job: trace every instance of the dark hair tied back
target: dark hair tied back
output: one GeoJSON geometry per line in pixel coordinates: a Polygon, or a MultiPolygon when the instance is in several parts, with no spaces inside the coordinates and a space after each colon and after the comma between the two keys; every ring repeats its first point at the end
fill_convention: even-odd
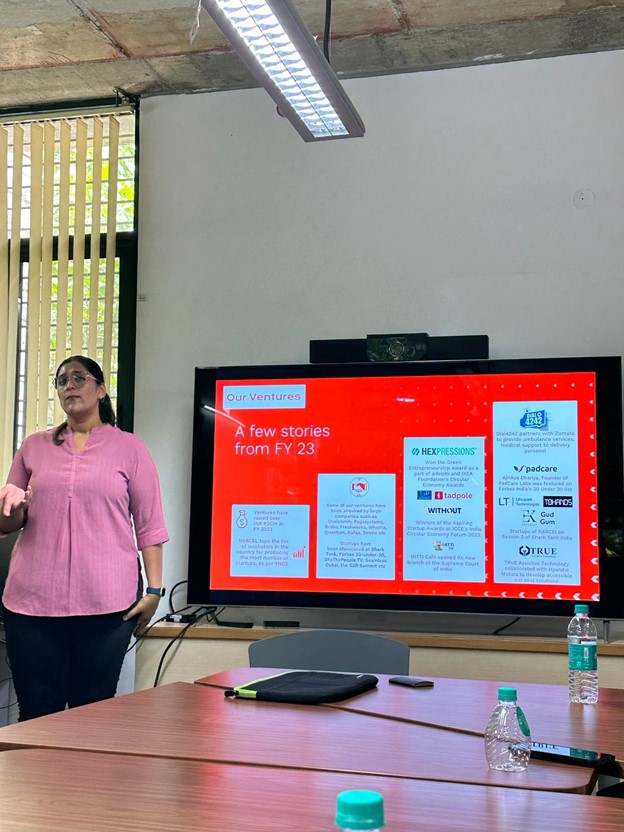
{"type": "MultiPolygon", "coordinates": [[[[100,365],[95,361],[89,357],[78,355],[73,355],[62,361],[56,371],[55,378],[58,378],[61,369],[67,364],[73,362],[81,364],[88,373],[95,379],[98,384],[104,384],[104,376],[100,365]]],[[[116,417],[109,394],[105,394],[103,398],[99,400],[99,417],[103,424],[116,425],[116,417]]],[[[53,439],[54,444],[58,445],[62,444],[64,440],[61,435],[67,427],[67,421],[65,421],[54,430],[53,439]]]]}

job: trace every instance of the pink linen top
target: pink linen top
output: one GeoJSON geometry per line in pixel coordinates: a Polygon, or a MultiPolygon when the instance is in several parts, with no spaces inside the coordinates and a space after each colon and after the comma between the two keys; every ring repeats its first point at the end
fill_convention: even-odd
{"type": "Polygon", "coordinates": [[[64,440],[60,446],[53,443],[53,431],[38,432],[27,437],[15,457],[7,480],[23,489],[30,485],[32,492],[27,521],[13,551],[3,602],[10,611],[35,616],[69,616],[101,614],[128,609],[136,599],[139,578],[138,549],[167,542],[168,537],[164,522],[158,476],[152,459],[143,441],[134,435],[107,424],[93,428],[82,451],[76,451],[72,430],[66,429],[61,435],[64,440]]]}

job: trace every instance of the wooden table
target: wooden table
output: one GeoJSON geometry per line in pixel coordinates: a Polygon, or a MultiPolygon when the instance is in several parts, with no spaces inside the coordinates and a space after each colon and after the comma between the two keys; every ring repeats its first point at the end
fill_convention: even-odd
{"type": "Polygon", "coordinates": [[[535,762],[523,773],[491,772],[485,760],[482,738],[408,724],[392,719],[377,719],[365,714],[332,708],[225,699],[221,689],[208,686],[178,682],[55,714],[0,729],[0,750],[36,747],[237,763],[253,766],[278,766],[286,768],[376,774],[388,776],[551,791],[590,793],[596,780],[593,770],[535,762]]]}
{"type": "Polygon", "coordinates": [[[624,801],[582,796],[361,775],[234,765],[115,754],[33,749],[0,753],[0,831],[7,832],[179,832],[183,830],[233,831],[246,828],[259,832],[332,832],[336,797],[341,790],[356,788],[374,789],[384,795],[386,827],[390,832],[412,832],[415,828],[432,832],[541,832],[549,822],[568,832],[620,832],[624,827],[624,801]]]}
{"type": "MultiPolygon", "coordinates": [[[[439,678],[433,678],[434,688],[411,688],[389,684],[387,675],[376,674],[380,680],[377,688],[344,702],[329,706],[363,714],[372,714],[420,724],[460,730],[482,735],[497,698],[499,683],[491,681],[439,678]]],[[[624,777],[624,689],[600,689],[599,702],[594,706],[570,703],[567,686],[518,683],[518,701],[528,720],[533,740],[613,753],[619,764],[608,773],[624,777]]],[[[228,688],[280,671],[269,668],[254,668],[242,667],[198,679],[197,684],[228,688]]]]}

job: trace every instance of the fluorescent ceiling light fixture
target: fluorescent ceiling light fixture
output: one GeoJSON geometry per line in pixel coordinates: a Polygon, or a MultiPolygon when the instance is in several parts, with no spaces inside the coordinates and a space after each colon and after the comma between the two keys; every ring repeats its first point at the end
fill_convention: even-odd
{"type": "Polygon", "coordinates": [[[335,74],[289,0],[201,0],[203,6],[224,33],[249,70],[274,99],[282,115],[288,118],[305,141],[311,141],[364,136],[364,125],[335,74]]]}

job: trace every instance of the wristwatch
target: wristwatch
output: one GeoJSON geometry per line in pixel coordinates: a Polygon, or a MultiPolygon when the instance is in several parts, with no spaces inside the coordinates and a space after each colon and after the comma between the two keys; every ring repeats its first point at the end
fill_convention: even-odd
{"type": "Polygon", "coordinates": [[[147,586],[146,590],[146,594],[155,595],[159,597],[164,597],[166,593],[166,589],[163,587],[153,587],[147,586]]]}

